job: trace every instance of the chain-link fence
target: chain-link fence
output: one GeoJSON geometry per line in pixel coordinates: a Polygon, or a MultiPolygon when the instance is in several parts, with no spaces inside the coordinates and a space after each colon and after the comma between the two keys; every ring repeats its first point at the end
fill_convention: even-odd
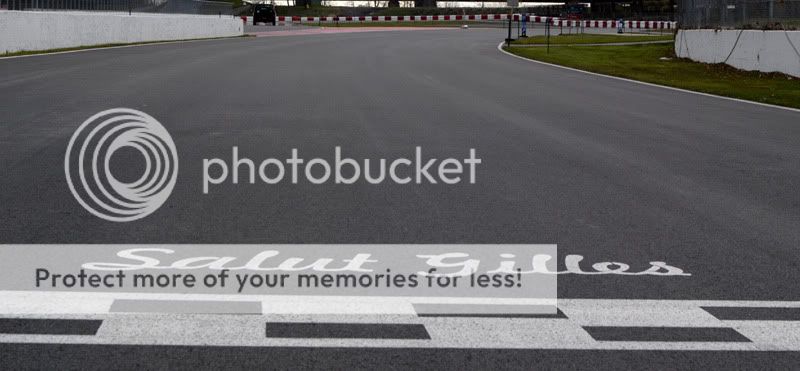
{"type": "Polygon", "coordinates": [[[704,28],[721,29],[779,29],[791,30],[800,29],[800,0],[678,0],[678,6],[677,19],[681,28],[688,29],[704,28]]]}
{"type": "Polygon", "coordinates": [[[232,2],[196,0],[0,0],[0,9],[12,10],[39,11],[64,10],[91,11],[143,12],[154,13],[206,14],[215,14],[230,15],[233,11],[232,2]]]}

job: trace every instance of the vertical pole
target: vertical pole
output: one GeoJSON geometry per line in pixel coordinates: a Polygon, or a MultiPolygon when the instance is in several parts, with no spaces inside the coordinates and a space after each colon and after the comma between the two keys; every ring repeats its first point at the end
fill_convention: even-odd
{"type": "Polygon", "coordinates": [[[746,2],[742,2],[741,4],[742,10],[742,14],[741,23],[742,25],[748,23],[747,16],[746,2]]]}
{"type": "Polygon", "coordinates": [[[770,0],[769,3],[769,19],[770,23],[773,22],[774,12],[774,0],[770,0]]]}
{"type": "Polygon", "coordinates": [[[675,4],[676,6],[675,0],[671,0],[669,1],[670,13],[670,22],[675,21],[675,4]]]}
{"type": "Polygon", "coordinates": [[[507,47],[510,46],[511,38],[511,28],[512,22],[511,17],[509,17],[508,22],[508,32],[506,41],[507,47]]]}
{"type": "Polygon", "coordinates": [[[546,29],[547,49],[547,54],[549,54],[550,46],[550,36],[551,30],[550,26],[551,18],[548,17],[546,24],[546,29]]]}

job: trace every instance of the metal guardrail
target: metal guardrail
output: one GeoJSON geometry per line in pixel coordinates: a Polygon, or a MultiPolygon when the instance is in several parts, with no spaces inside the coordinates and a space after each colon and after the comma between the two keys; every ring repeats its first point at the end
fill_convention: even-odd
{"type": "Polygon", "coordinates": [[[164,13],[187,14],[220,14],[229,15],[233,14],[232,3],[217,1],[187,0],[0,0],[0,9],[16,11],[60,11],[64,10],[79,11],[105,11],[128,12],[164,13]]]}

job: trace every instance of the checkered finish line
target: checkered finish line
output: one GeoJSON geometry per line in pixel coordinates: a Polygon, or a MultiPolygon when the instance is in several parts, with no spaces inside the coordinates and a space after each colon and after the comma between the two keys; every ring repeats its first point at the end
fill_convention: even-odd
{"type": "MultiPolygon", "coordinates": [[[[286,16],[278,16],[276,21],[284,23],[288,22],[297,23],[325,23],[338,22],[347,23],[370,22],[419,22],[442,21],[501,21],[508,20],[510,16],[513,21],[518,21],[522,18],[521,14],[486,14],[482,15],[432,15],[410,16],[338,16],[316,17],[286,16]]],[[[528,23],[545,23],[549,22],[554,26],[594,28],[616,28],[619,21],[611,20],[578,20],[562,19],[554,17],[528,16],[528,23]]],[[[677,22],[653,21],[636,21],[623,21],[623,26],[627,29],[674,29],[677,22]]]]}
{"type": "Polygon", "coordinates": [[[355,348],[374,347],[415,348],[645,350],[694,351],[704,350],[749,351],[800,351],[800,301],[670,300],[596,299],[558,299],[558,313],[551,315],[509,313],[508,308],[514,305],[524,308],[524,300],[515,304],[488,300],[445,298],[291,296],[38,292],[0,291],[0,343],[123,344],[283,347],[287,346],[355,348]],[[497,315],[464,315],[431,310],[433,305],[458,307],[501,306],[497,315]]]}

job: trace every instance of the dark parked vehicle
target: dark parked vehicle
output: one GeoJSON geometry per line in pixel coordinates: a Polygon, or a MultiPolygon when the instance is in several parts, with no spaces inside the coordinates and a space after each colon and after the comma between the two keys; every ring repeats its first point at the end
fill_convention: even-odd
{"type": "Polygon", "coordinates": [[[269,23],[276,26],[276,14],[274,4],[255,4],[254,7],[253,21],[253,25],[256,25],[260,23],[269,23]]]}

